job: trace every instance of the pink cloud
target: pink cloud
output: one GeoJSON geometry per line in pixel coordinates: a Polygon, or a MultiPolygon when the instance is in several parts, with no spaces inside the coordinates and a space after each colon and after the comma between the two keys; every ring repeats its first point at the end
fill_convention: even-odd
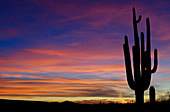
{"type": "Polygon", "coordinates": [[[17,51],[12,53],[8,57],[0,59],[0,62],[4,65],[0,67],[0,71],[3,72],[16,72],[37,73],[46,73],[50,72],[59,73],[79,73],[77,72],[86,73],[91,73],[95,74],[108,72],[115,71],[124,71],[124,67],[122,63],[111,63],[107,60],[122,60],[123,57],[122,57],[120,52],[111,52],[103,49],[97,50],[96,48],[81,50],[83,49],[68,49],[62,48],[64,49],[26,49],[21,51],[17,51]],[[106,62],[102,62],[105,61],[106,60],[106,62]]]}

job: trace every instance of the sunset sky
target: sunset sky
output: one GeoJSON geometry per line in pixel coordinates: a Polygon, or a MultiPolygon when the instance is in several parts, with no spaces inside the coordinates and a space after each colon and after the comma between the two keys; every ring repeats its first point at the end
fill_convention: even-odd
{"type": "MultiPolygon", "coordinates": [[[[1,0],[0,3],[0,99],[16,99],[50,101],[63,101],[67,100],[74,101],[84,101],[84,102],[100,100],[107,101],[117,101],[124,102],[128,100],[134,100],[134,91],[131,90],[127,84],[125,70],[123,49],[124,35],[128,35],[130,47],[130,51],[133,44],[132,6],[136,8],[137,15],[142,15],[142,22],[138,24],[139,34],[141,31],[146,32],[146,18],[149,17],[151,22],[151,38],[152,46],[151,55],[156,47],[158,50],[158,69],[156,73],[152,74],[152,80],[151,85],[155,86],[157,97],[164,92],[170,91],[170,6],[170,1],[166,0],[115,0],[1,0]]],[[[145,93],[145,99],[148,99],[148,89],[145,93]]]]}

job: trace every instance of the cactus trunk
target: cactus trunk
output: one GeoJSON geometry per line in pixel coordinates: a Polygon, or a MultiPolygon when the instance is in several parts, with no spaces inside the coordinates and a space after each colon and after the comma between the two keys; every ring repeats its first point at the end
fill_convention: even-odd
{"type": "Polygon", "coordinates": [[[136,103],[139,104],[143,104],[144,102],[144,91],[142,90],[135,90],[135,95],[136,103]]]}
{"type": "Polygon", "coordinates": [[[138,32],[137,25],[141,20],[142,17],[141,14],[137,20],[136,17],[135,8],[133,8],[133,18],[134,36],[134,46],[132,47],[133,61],[134,75],[132,75],[131,59],[130,54],[128,40],[128,38],[125,34],[125,42],[123,45],[125,62],[126,70],[126,74],[128,83],[130,88],[135,91],[136,99],[136,103],[143,103],[144,101],[144,91],[147,90],[150,84],[151,78],[151,74],[156,72],[158,63],[157,53],[157,49],[154,50],[154,65],[152,70],[151,68],[151,45],[150,40],[151,42],[150,35],[150,22],[148,17],[146,20],[146,30],[147,28],[146,35],[147,39],[146,40],[146,48],[145,50],[145,45],[144,34],[142,31],[140,36],[141,42],[141,44],[139,44],[139,37],[138,32]]]}

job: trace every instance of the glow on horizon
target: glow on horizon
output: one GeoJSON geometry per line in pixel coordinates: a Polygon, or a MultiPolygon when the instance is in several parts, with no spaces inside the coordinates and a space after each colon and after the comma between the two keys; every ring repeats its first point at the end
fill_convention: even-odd
{"type": "Polygon", "coordinates": [[[1,99],[5,99],[18,100],[32,101],[36,101],[51,102],[60,102],[69,101],[77,103],[86,104],[97,104],[101,102],[104,103],[128,103],[132,101],[134,102],[136,100],[133,98],[125,98],[117,97],[119,98],[105,97],[43,97],[29,98],[30,97],[26,98],[25,97],[23,98],[15,98],[8,97],[4,98],[1,99]]]}

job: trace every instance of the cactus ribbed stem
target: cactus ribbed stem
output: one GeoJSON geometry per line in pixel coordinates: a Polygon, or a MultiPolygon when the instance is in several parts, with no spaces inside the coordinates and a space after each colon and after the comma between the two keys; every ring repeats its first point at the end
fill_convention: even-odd
{"type": "Polygon", "coordinates": [[[151,42],[150,35],[150,22],[148,17],[146,20],[146,30],[147,28],[146,35],[147,33],[146,40],[146,50],[145,47],[145,43],[144,34],[145,33],[141,32],[141,45],[140,47],[139,41],[139,37],[137,27],[137,22],[138,24],[141,20],[142,16],[140,15],[138,19],[136,19],[136,15],[135,8],[133,8],[133,18],[134,36],[134,46],[132,47],[133,61],[134,75],[132,75],[131,60],[129,48],[128,42],[128,38],[125,34],[125,42],[123,46],[124,51],[125,63],[126,69],[126,73],[128,84],[131,89],[135,91],[136,99],[136,103],[143,103],[144,101],[144,91],[147,90],[150,84],[151,78],[151,74],[156,72],[158,63],[157,50],[156,48],[154,51],[154,66],[152,70],[151,67],[151,45],[150,40],[151,42]]]}
{"type": "Polygon", "coordinates": [[[155,89],[152,85],[149,90],[150,102],[151,104],[155,103],[155,89]]]}

